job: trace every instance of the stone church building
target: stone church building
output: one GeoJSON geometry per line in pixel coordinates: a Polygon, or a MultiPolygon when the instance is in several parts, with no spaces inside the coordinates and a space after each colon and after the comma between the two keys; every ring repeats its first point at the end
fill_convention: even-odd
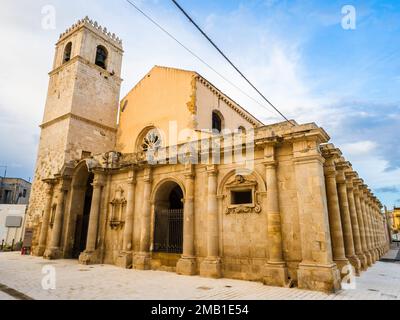
{"type": "Polygon", "coordinates": [[[35,175],[28,212],[30,226],[34,231],[32,253],[50,259],[78,259],[81,264],[113,264],[124,268],[163,270],[185,275],[195,275],[261,281],[268,285],[305,288],[313,290],[334,291],[341,287],[341,279],[353,271],[358,275],[382,256],[389,249],[385,216],[381,213],[382,205],[337,148],[328,142],[330,138],[324,129],[313,123],[299,124],[294,121],[265,125],[196,72],[156,66],[120,101],[120,95],[123,48],[120,39],[87,17],[75,24],[59,37],[56,48],[53,70],[49,73],[50,81],[41,132],[35,175]]]}

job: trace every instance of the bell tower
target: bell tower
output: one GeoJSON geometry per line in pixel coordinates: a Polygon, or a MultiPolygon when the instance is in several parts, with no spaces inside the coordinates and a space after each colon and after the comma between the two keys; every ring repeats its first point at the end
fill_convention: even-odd
{"type": "Polygon", "coordinates": [[[122,41],[97,23],[85,17],[61,34],[56,44],[54,61],[52,70],[49,74],[50,78],[43,120],[40,126],[41,133],[33,184],[28,213],[31,226],[38,225],[45,209],[46,185],[43,181],[59,174],[65,164],[75,160],[79,160],[90,155],[102,153],[113,150],[115,146],[121,79],[121,68],[123,52],[122,41]]]}

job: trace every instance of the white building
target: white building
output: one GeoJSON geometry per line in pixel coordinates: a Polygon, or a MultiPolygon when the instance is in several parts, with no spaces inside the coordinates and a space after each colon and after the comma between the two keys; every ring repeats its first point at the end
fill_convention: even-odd
{"type": "Polygon", "coordinates": [[[14,239],[15,244],[23,240],[24,231],[25,227],[25,217],[27,205],[10,205],[0,204],[0,245],[4,240],[4,244],[8,245],[12,245],[14,239]]]}

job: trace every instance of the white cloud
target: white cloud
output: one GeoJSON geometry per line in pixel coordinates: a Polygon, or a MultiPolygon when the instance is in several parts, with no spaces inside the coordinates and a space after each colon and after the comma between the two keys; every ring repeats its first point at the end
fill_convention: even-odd
{"type": "Polygon", "coordinates": [[[347,158],[352,159],[356,159],[362,157],[364,157],[374,152],[374,151],[377,147],[377,143],[373,141],[367,141],[362,141],[351,143],[345,144],[341,146],[342,151],[345,153],[347,158]]]}

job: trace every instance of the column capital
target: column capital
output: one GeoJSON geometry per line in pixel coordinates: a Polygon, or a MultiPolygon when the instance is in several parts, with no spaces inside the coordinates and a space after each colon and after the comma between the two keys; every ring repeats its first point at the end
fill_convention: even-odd
{"type": "Polygon", "coordinates": [[[320,145],[320,149],[324,158],[327,159],[337,160],[338,159],[341,157],[342,157],[342,152],[332,144],[330,143],[325,143],[327,144],[322,144],[320,145]]]}
{"type": "Polygon", "coordinates": [[[149,166],[144,168],[144,174],[143,181],[147,183],[151,183],[152,181],[152,168],[149,166]]]}
{"type": "Polygon", "coordinates": [[[184,175],[185,179],[194,179],[195,177],[195,166],[192,164],[186,164],[185,166],[185,170],[184,175]]]}
{"type": "Polygon", "coordinates": [[[136,180],[136,171],[137,170],[133,169],[129,171],[128,177],[127,181],[129,185],[136,185],[137,181],[136,180]]]}
{"type": "Polygon", "coordinates": [[[54,188],[56,184],[56,181],[53,179],[43,179],[45,180],[41,180],[45,183],[46,189],[45,191],[47,195],[52,195],[54,191],[54,188]]]}
{"type": "Polygon", "coordinates": [[[216,165],[208,165],[206,169],[207,172],[209,176],[216,176],[218,173],[218,166],[216,165]]]}
{"type": "Polygon", "coordinates": [[[264,157],[263,164],[266,166],[270,164],[275,165],[276,163],[276,158],[275,147],[277,143],[266,143],[262,146],[264,146],[264,157]]]}

